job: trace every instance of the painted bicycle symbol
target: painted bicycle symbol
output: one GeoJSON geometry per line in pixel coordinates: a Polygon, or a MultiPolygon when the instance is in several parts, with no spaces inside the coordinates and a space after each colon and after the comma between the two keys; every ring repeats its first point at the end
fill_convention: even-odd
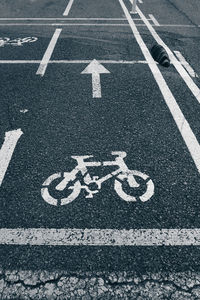
{"type": "Polygon", "coordinates": [[[47,203],[55,206],[60,205],[64,205],[68,204],[77,198],[82,190],[85,190],[87,194],[85,198],[93,198],[94,194],[98,193],[102,187],[102,183],[114,177],[114,189],[120,198],[128,202],[135,202],[139,199],[140,201],[145,202],[149,200],[153,196],[154,192],[154,184],[152,180],[145,174],[136,170],[129,170],[123,159],[127,156],[126,152],[116,151],[110,153],[114,156],[117,156],[114,161],[107,161],[101,162],[91,161],[85,161],[94,157],[93,155],[79,156],[70,156],[77,161],[77,166],[70,172],[56,173],[48,177],[42,185],[41,194],[43,198],[47,203]],[[93,167],[99,167],[101,166],[105,167],[110,166],[118,166],[118,169],[100,178],[96,176],[91,177],[87,169],[93,167]],[[56,180],[55,191],[64,191],[66,188],[70,194],[66,197],[59,199],[54,198],[50,193],[50,187],[56,180]],[[125,180],[131,189],[138,189],[142,183],[143,187],[142,194],[137,196],[127,194],[124,190],[125,180]],[[84,184],[82,186],[79,179],[77,178],[80,173],[82,175],[84,184]]]}
{"type": "Polygon", "coordinates": [[[18,46],[22,46],[25,43],[30,43],[34,42],[38,40],[38,38],[34,37],[29,37],[19,38],[11,39],[7,37],[0,37],[0,47],[4,47],[6,45],[18,46]]]}

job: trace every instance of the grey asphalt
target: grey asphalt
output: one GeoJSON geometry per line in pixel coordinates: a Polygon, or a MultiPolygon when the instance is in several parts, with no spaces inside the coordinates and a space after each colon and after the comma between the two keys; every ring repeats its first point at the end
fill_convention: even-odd
{"type": "MultiPolygon", "coordinates": [[[[0,131],[0,141],[3,142],[5,131],[21,128],[24,133],[17,145],[2,185],[0,197],[1,204],[0,221],[0,228],[110,228],[114,229],[167,228],[199,228],[199,175],[196,168],[147,64],[122,65],[118,64],[104,64],[111,74],[101,74],[102,92],[102,99],[92,99],[91,75],[80,75],[88,64],[49,64],[44,77],[35,76],[39,64],[1,64],[0,131]],[[53,173],[71,171],[76,165],[70,156],[77,155],[94,155],[95,160],[102,161],[112,159],[110,151],[123,151],[127,153],[126,163],[129,169],[138,170],[149,175],[155,186],[155,195],[147,202],[126,203],[114,191],[114,180],[107,181],[93,199],[86,199],[83,190],[76,200],[65,206],[52,207],[41,198],[42,183],[53,173]],[[28,112],[22,113],[25,108],[28,112]]],[[[199,247],[96,247],[78,246],[74,247],[42,246],[0,246],[0,263],[4,268],[55,269],[65,269],[71,271],[115,271],[134,270],[138,272],[174,270],[178,271],[199,270],[199,247]]],[[[0,26],[0,36],[16,37],[37,36],[39,41],[18,47],[6,46],[0,48],[0,60],[41,60],[52,36],[56,28],[63,28],[52,56],[51,60],[145,60],[129,26],[61,26],[22,26],[0,26]]],[[[200,27],[180,28],[158,27],[157,32],[172,50],[179,50],[198,73],[200,27]]],[[[198,140],[200,139],[199,104],[174,68],[170,66],[169,70],[159,66],[161,71],[198,140]]],[[[5,2],[0,3],[2,8],[0,17],[52,17],[61,18],[66,6],[65,1],[56,2],[22,1],[11,7],[5,2]]],[[[125,18],[117,0],[96,2],[87,0],[75,2],[68,17],[75,18],[125,18]]],[[[140,6],[146,16],[152,13],[161,24],[193,24],[187,15],[173,6],[168,0],[161,5],[156,1],[148,1],[140,6]]],[[[143,26],[137,26],[149,50],[155,42],[147,29],[143,26]]],[[[102,170],[94,169],[90,174],[102,176],[102,170]]],[[[55,192],[52,187],[51,192],[58,197],[63,197],[65,192],[61,193],[55,192]]],[[[141,183],[141,189],[136,193],[141,194],[145,187],[141,183]]],[[[195,83],[199,86],[199,78],[194,78],[195,83]]],[[[126,4],[130,11],[130,3],[125,0],[126,4]]],[[[108,168],[104,172],[113,170],[108,168]]]]}

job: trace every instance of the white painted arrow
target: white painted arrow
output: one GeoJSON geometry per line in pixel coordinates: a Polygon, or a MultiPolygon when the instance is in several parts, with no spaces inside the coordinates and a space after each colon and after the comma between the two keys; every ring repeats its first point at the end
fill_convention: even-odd
{"type": "Polygon", "coordinates": [[[95,59],[80,73],[83,74],[92,74],[92,80],[93,94],[93,98],[101,98],[101,89],[100,74],[110,73],[106,68],[95,59]]]}

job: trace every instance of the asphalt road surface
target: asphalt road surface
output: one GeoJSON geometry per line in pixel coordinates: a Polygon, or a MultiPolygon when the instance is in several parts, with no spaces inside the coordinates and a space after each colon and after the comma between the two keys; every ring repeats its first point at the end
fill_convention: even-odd
{"type": "Polygon", "coordinates": [[[199,62],[200,44],[200,17],[195,13],[194,18],[190,7],[180,1],[154,0],[138,1],[137,13],[130,14],[132,4],[127,0],[77,0],[64,1],[34,0],[6,1],[2,0],[0,6],[0,66],[1,70],[0,125],[0,203],[0,264],[3,268],[48,269],[64,269],[70,271],[136,271],[140,272],[174,270],[178,271],[199,270],[200,222],[199,174],[200,170],[200,107],[200,66],[199,62]],[[169,68],[158,65],[151,56],[150,49],[156,42],[164,46],[170,58],[171,64],[169,68]]]}

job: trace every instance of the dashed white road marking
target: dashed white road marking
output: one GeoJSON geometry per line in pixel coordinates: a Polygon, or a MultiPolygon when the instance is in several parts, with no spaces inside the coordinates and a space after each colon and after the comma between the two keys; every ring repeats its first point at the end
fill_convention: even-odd
{"type": "Polygon", "coordinates": [[[8,167],[13,154],[15,148],[19,139],[23,133],[21,130],[22,129],[19,129],[15,130],[9,131],[5,133],[5,137],[4,142],[0,150],[0,187],[2,183],[8,167]]]}
{"type": "Polygon", "coordinates": [[[36,245],[43,246],[41,245],[62,246],[134,246],[200,246],[200,229],[132,229],[128,230],[106,229],[56,229],[52,228],[48,229],[40,228],[35,228],[21,229],[23,228],[12,229],[2,228],[0,231],[0,245],[36,245]]]}
{"type": "Polygon", "coordinates": [[[55,47],[57,41],[62,30],[63,29],[56,29],[54,34],[52,38],[44,55],[41,62],[39,67],[36,73],[36,75],[39,75],[44,76],[47,66],[52,54],[55,47]]]}
{"type": "Polygon", "coordinates": [[[68,4],[63,14],[64,16],[68,16],[69,13],[71,8],[74,1],[75,0],[69,0],[68,4]]]}
{"type": "Polygon", "coordinates": [[[153,22],[155,26],[160,26],[160,25],[153,15],[151,14],[149,14],[149,16],[153,22]]]}
{"type": "MultiPolygon", "coordinates": [[[[148,63],[150,69],[159,87],[165,101],[170,111],[186,145],[189,151],[199,173],[200,173],[200,146],[190,126],[177,103],[172,93],[167,84],[154,60],[151,55],[138,30],[127,9],[123,1],[124,0],[119,0],[121,6],[127,19],[137,42],[140,47],[143,54],[148,63]]],[[[190,79],[191,79],[188,74],[179,62],[181,67],[190,79]]],[[[138,13],[143,17],[140,12],[139,8],[137,8],[138,13]]]]}
{"type": "Polygon", "coordinates": [[[182,54],[178,51],[174,51],[174,52],[181,63],[183,65],[184,65],[185,68],[192,78],[193,77],[198,77],[198,76],[193,69],[185,59],[182,54]]]}
{"type": "Polygon", "coordinates": [[[174,66],[182,78],[185,82],[188,87],[199,103],[200,103],[200,90],[197,85],[196,85],[192,79],[173,53],[169,48],[163,41],[159,36],[155,30],[138,7],[137,6],[137,10],[139,15],[150,32],[158,44],[162,45],[165,49],[169,56],[174,66]]]}

